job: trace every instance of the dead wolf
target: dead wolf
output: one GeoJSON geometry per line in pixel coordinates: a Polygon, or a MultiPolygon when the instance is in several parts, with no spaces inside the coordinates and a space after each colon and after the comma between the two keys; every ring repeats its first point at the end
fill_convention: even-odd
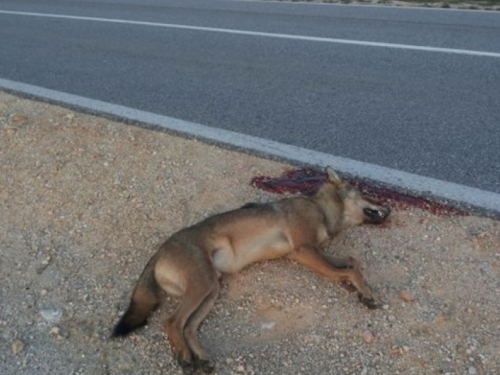
{"type": "Polygon", "coordinates": [[[222,274],[235,273],[254,262],[282,257],[286,257],[307,266],[333,281],[348,283],[357,290],[360,301],[370,308],[378,306],[361,273],[358,261],[353,258],[335,258],[321,252],[342,229],[365,223],[382,223],[388,217],[390,210],[374,203],[363,197],[361,193],[338,176],[332,168],[326,167],[327,180],[313,196],[297,196],[265,204],[251,203],[235,210],[215,215],[175,233],[163,244],[146,265],[132,294],[130,305],[114,329],[112,337],[123,336],[146,324],[149,315],[158,307],[161,290],[182,298],[176,310],[164,323],[164,328],[184,373],[191,374],[201,369],[204,373],[210,373],[215,369],[207,353],[197,340],[197,329],[212,308],[220,290],[219,280],[222,274]]]}

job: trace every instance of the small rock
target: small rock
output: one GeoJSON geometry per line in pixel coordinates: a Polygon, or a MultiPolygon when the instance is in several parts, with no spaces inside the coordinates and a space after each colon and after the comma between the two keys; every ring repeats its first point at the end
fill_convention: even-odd
{"type": "Polygon", "coordinates": [[[365,331],[362,335],[363,340],[368,344],[371,344],[375,339],[375,337],[373,333],[369,331],[365,331]]]}
{"type": "Polygon", "coordinates": [[[474,366],[470,366],[468,370],[468,374],[471,375],[475,375],[477,374],[477,370],[476,369],[474,366]]]}
{"type": "Polygon", "coordinates": [[[403,349],[398,347],[393,347],[391,350],[390,354],[394,356],[398,356],[403,354],[403,349]]]}
{"type": "Polygon", "coordinates": [[[277,324],[273,321],[268,321],[270,322],[265,322],[261,324],[262,329],[266,329],[268,330],[274,328],[274,326],[277,324]]]}
{"type": "Polygon", "coordinates": [[[104,353],[100,353],[99,358],[99,362],[102,364],[107,364],[108,358],[108,356],[106,352],[102,352],[104,353]]]}
{"type": "Polygon", "coordinates": [[[50,329],[49,332],[54,338],[60,341],[64,339],[64,337],[61,333],[61,331],[59,327],[55,326],[50,329]]]}
{"type": "Polygon", "coordinates": [[[396,317],[393,315],[389,315],[387,318],[388,321],[391,322],[392,322],[396,321],[396,317]]]}
{"type": "Polygon", "coordinates": [[[249,169],[249,172],[252,174],[258,174],[259,170],[259,168],[255,166],[251,166],[249,169]]]}
{"type": "Polygon", "coordinates": [[[226,358],[226,364],[230,365],[231,364],[235,361],[231,358],[226,358]]]}
{"type": "Polygon", "coordinates": [[[423,226],[427,226],[429,224],[429,220],[428,218],[424,218],[419,221],[423,226]]]}
{"type": "Polygon", "coordinates": [[[236,372],[241,373],[245,372],[245,369],[243,365],[238,365],[236,369],[236,372]]]}
{"type": "Polygon", "coordinates": [[[6,130],[6,134],[9,138],[10,137],[16,134],[17,130],[18,129],[12,128],[7,128],[6,130]]]}
{"type": "Polygon", "coordinates": [[[40,275],[41,274],[43,273],[50,263],[51,261],[51,257],[49,256],[41,262],[36,268],[36,273],[40,275]]]}
{"type": "Polygon", "coordinates": [[[13,116],[12,121],[15,123],[23,123],[27,121],[28,119],[28,117],[24,115],[20,114],[17,114],[13,116]]]}
{"type": "Polygon", "coordinates": [[[405,291],[401,291],[400,296],[400,298],[406,302],[411,302],[415,301],[415,297],[411,294],[405,291]]]}
{"type": "Polygon", "coordinates": [[[12,350],[14,355],[16,355],[20,353],[23,349],[24,348],[24,344],[22,340],[17,339],[13,342],[12,346],[12,350]]]}
{"type": "Polygon", "coordinates": [[[484,236],[485,230],[482,228],[472,228],[468,230],[470,235],[475,237],[481,235],[482,233],[484,238],[484,236]]]}
{"type": "Polygon", "coordinates": [[[47,309],[45,310],[41,310],[40,313],[43,319],[50,323],[58,323],[60,320],[62,316],[62,312],[59,310],[55,310],[47,309]]]}

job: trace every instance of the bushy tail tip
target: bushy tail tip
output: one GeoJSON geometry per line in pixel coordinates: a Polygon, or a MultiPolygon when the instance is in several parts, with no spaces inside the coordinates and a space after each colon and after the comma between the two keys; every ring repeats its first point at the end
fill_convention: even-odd
{"type": "Polygon", "coordinates": [[[147,324],[147,320],[143,320],[142,322],[136,322],[132,324],[129,311],[126,312],[122,318],[116,325],[113,330],[111,337],[114,338],[122,337],[127,335],[133,331],[147,324]]]}
{"type": "Polygon", "coordinates": [[[148,263],[142,273],[132,295],[131,301],[127,310],[114,328],[111,337],[116,337],[125,336],[137,329],[145,325],[149,316],[159,305],[159,294],[160,288],[154,276],[154,266],[156,261],[156,257],[152,257],[148,263]]]}
{"type": "Polygon", "coordinates": [[[132,301],[128,309],[114,328],[111,337],[113,338],[125,336],[139,328],[140,328],[147,324],[147,320],[149,316],[158,306],[158,302],[156,298],[143,303],[142,305],[132,301]]]}

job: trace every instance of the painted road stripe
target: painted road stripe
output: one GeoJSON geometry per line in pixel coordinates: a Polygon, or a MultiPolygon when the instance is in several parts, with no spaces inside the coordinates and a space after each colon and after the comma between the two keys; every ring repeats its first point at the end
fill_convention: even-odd
{"type": "Polygon", "coordinates": [[[316,166],[325,166],[330,165],[340,172],[358,178],[367,179],[386,186],[418,195],[437,198],[438,201],[452,202],[461,207],[489,216],[500,217],[500,194],[409,173],[328,154],[239,133],[211,127],[161,115],[44,88],[0,78],[0,86],[7,90],[65,105],[74,108],[78,108],[91,113],[110,115],[114,117],[139,124],[144,127],[163,130],[192,138],[196,138],[227,147],[298,164],[316,166]]]}
{"type": "Polygon", "coordinates": [[[284,39],[301,41],[318,42],[362,46],[388,48],[421,51],[475,56],[500,58],[500,53],[492,52],[447,48],[389,43],[365,41],[342,39],[284,34],[241,30],[195,26],[175,24],[140,21],[102,18],[54,14],[38,13],[0,10],[0,14],[37,17],[99,22],[121,24],[179,29],[195,31],[214,32],[238,35],[251,36],[255,36],[284,39]]]}

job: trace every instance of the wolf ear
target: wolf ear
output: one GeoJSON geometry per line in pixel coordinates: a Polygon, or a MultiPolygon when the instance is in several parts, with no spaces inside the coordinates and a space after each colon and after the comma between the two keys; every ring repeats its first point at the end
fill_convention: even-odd
{"type": "Polygon", "coordinates": [[[330,167],[329,166],[325,168],[325,173],[326,171],[328,181],[334,184],[337,184],[341,182],[342,181],[335,171],[330,167]]]}

